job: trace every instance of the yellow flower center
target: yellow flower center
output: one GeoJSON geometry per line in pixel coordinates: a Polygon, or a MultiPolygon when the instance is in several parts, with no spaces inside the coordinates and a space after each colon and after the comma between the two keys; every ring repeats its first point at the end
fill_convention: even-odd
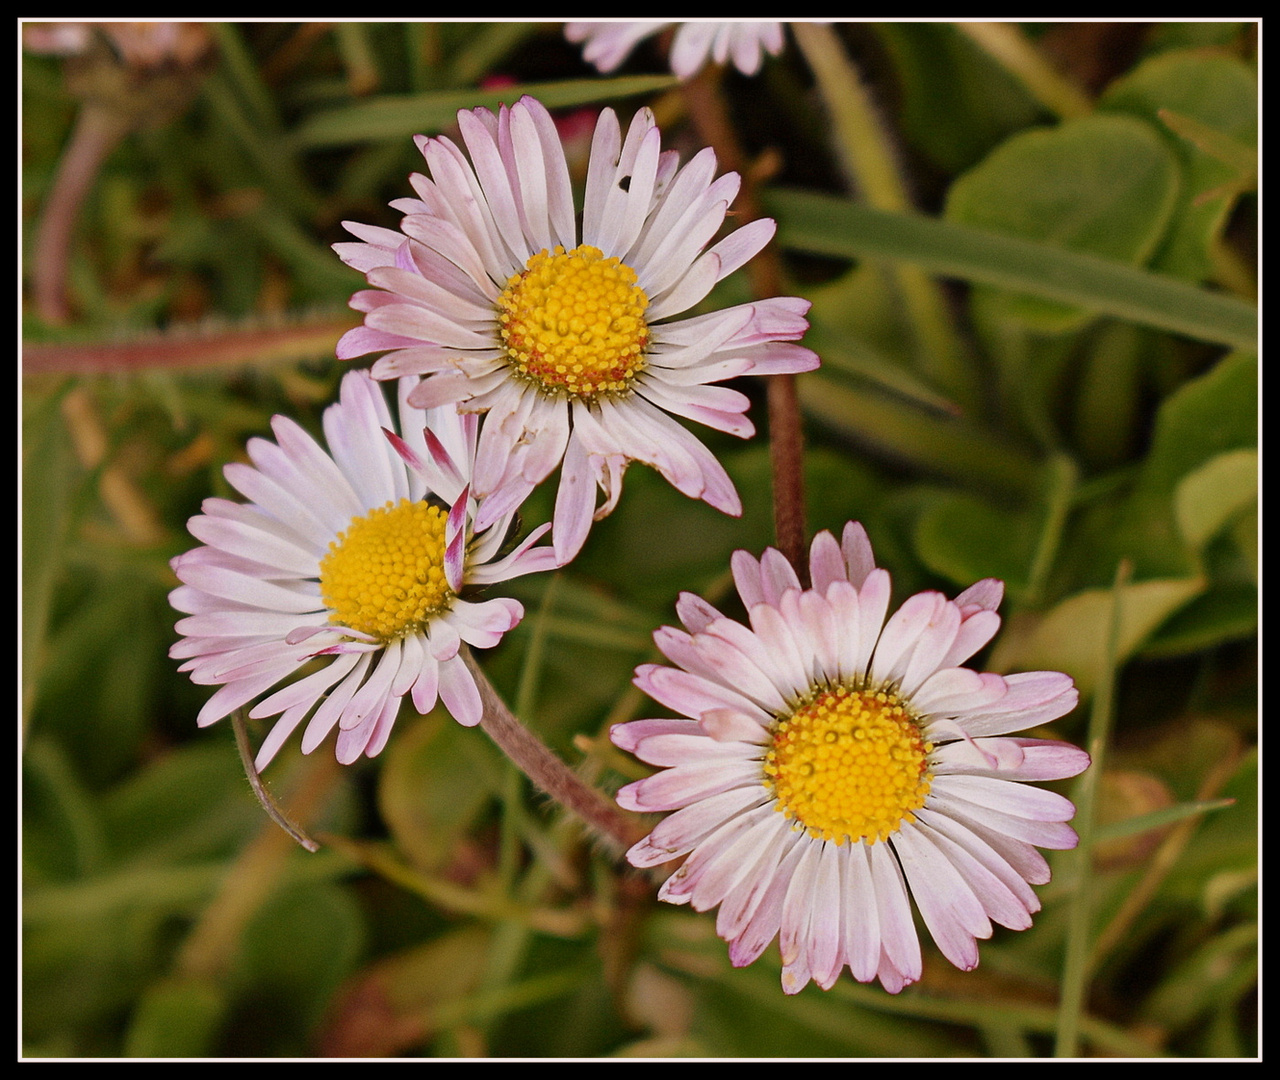
{"type": "Polygon", "coordinates": [[[636,283],[636,272],[616,257],[605,258],[600,250],[584,244],[567,253],[559,244],[551,255],[544,250],[527,260],[525,272],[512,276],[498,301],[501,336],[515,374],[546,393],[567,393],[586,399],[625,393],[644,366],[649,333],[644,314],[650,300],[636,283]]]}
{"type": "Polygon", "coordinates": [[[925,742],[912,715],[893,693],[835,687],[820,689],[774,727],[773,744],[764,761],[765,785],[773,789],[778,809],[815,837],[836,843],[885,840],[905,821],[915,821],[913,812],[923,806],[931,785],[926,759],[933,745],[925,742]]]}
{"type": "Polygon", "coordinates": [[[447,582],[444,570],[446,512],[424,501],[399,500],[355,518],[330,546],[320,565],[321,594],[326,605],[334,611],[329,621],[372,635],[385,643],[423,628],[431,617],[448,607],[454,595],[447,582]]]}

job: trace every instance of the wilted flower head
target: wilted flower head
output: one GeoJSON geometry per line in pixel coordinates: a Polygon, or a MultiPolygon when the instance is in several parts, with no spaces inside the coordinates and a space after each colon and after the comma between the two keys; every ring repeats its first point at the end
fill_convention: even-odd
{"type": "Polygon", "coordinates": [[[605,74],[620,66],[639,42],[672,26],[676,26],[670,53],[671,71],[682,79],[690,78],[700,70],[709,58],[722,65],[730,62],[745,75],[755,75],[760,68],[764,52],[777,56],[784,45],[783,24],[776,21],[735,22],[691,21],[682,23],[620,21],[616,22],[571,22],[566,24],[565,33],[568,40],[575,43],[584,42],[583,58],[605,74]]]}
{"type": "Polygon", "coordinates": [[[960,665],[988,642],[999,627],[1000,581],[982,580],[953,600],[933,591],[912,596],[887,621],[890,576],[876,567],[862,526],[849,524],[840,543],[824,531],[811,549],[812,589],[802,589],[792,566],[775,550],[758,561],[741,550],[732,557],[733,574],[751,626],[732,621],[692,594],[683,594],[676,608],[686,629],[661,628],[654,640],[676,667],[652,664],[637,668],[636,685],[686,719],[647,719],[615,726],[612,740],[662,771],[620,789],[618,803],[635,811],[674,811],[627,854],[634,866],[655,866],[688,855],[659,891],[659,898],[703,911],[719,906],[716,927],[736,967],[750,964],[780,934],[784,991],[796,993],[811,980],[828,989],[846,966],[859,981],[879,980],[892,993],[921,977],[922,959],[908,895],[944,956],[965,971],[978,964],[977,940],[991,936],[993,923],[1024,930],[1040,904],[1030,885],[1049,881],[1048,865],[1035,848],[1072,848],[1074,806],[1064,797],[1022,782],[1073,777],[1090,763],[1084,751],[1065,743],[1010,735],[1068,714],[1079,698],[1070,678],[1061,673],[981,674],[960,665]]]}
{"type": "Polygon", "coordinates": [[[400,231],[346,223],[363,242],[334,245],[342,259],[365,274],[372,289],[355,294],[351,306],[366,312],[364,325],[346,334],[337,346],[340,359],[387,350],[372,368],[375,378],[425,374],[412,403],[488,413],[480,431],[473,490],[484,499],[476,526],[483,529],[521,503],[538,483],[561,465],[553,529],[557,557],[564,563],[580,550],[592,522],[614,509],[629,461],[649,463],[682,492],[733,515],[742,512],[737,493],[720,463],[670,413],[746,438],[753,433],[745,394],[712,384],[740,375],[805,371],[818,365],[816,354],[792,343],[807,330],[805,299],[772,298],[684,319],[674,318],[703,300],[715,284],[759,252],[776,230],[772,219],[753,221],[710,246],[740,185],[736,172],[715,179],[716,156],[707,148],[681,168],[674,152],[661,152],[659,131],[648,108],[636,114],[624,138],[613,110],[603,110],[593,136],[580,235],[565,156],[551,117],[541,104],[527,96],[508,109],[461,111],[457,120],[470,158],[447,137],[417,139],[431,175],[410,178],[418,197],[392,204],[405,214],[400,231]]]}
{"type": "Polygon", "coordinates": [[[501,553],[514,512],[499,515],[483,529],[475,526],[477,506],[470,483],[478,421],[449,408],[423,411],[407,403],[416,378],[399,382],[399,436],[379,385],[359,370],[344,376],[339,402],[325,411],[324,424],[328,453],[294,421],[278,415],[271,422],[277,441],[250,440],[249,464],[233,463],[224,469],[228,482],[250,500],[248,505],[211,497],[188,527],[205,544],[172,560],[182,585],[170,594],[172,606],[188,614],[175,627],[183,637],[171,650],[195,683],[220,686],[198,715],[198,725],[209,725],[289,679],[294,679],[250,709],[251,718],[281,715],[257,754],[262,769],[304,719],[310,716],[301,744],[308,754],[337,726],[337,759],[345,764],[382,750],[405,695],[425,715],[440,699],[460,724],[475,725],[482,719],[479,692],[459,650],[463,644],[489,649],[523,617],[523,606],[513,598],[465,599],[469,590],[554,566],[552,550],[531,546],[550,527],[543,525],[506,556],[501,553]]]}

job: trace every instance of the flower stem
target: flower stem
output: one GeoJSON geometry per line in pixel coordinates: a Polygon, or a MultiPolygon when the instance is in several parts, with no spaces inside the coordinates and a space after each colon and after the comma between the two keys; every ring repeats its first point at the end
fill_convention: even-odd
{"type": "MultiPolygon", "coordinates": [[[[769,376],[767,394],[776,544],[794,567],[807,586],[808,561],[805,557],[806,523],[803,464],[803,431],[794,374],[769,376]]],[[[708,64],[699,74],[681,86],[691,116],[703,140],[714,148],[721,168],[739,172],[743,184],[735,205],[739,227],[764,216],[757,193],[755,172],[748,167],[718,87],[722,72],[708,64]]],[[[745,267],[754,295],[763,299],[783,294],[780,264],[774,246],[767,246],[745,267]]]]}
{"type": "Polygon", "coordinates": [[[803,465],[803,438],[795,376],[790,374],[770,376],[767,393],[776,541],[780,550],[796,570],[803,585],[808,586],[808,561],[805,557],[806,528],[803,465]]]}
{"type": "Polygon", "coordinates": [[[1123,596],[1132,575],[1132,564],[1122,559],[1117,568],[1112,588],[1112,603],[1105,656],[1105,666],[1097,682],[1089,724],[1087,749],[1091,760],[1090,766],[1077,782],[1072,797],[1077,809],[1073,824],[1080,840],[1072,856],[1071,900],[1066,935],[1066,949],[1059,995],[1059,1016],[1055,1047],[1055,1057],[1074,1057],[1078,1055],[1081,1025],[1086,1018],[1094,891],[1092,887],[1093,848],[1095,841],[1097,798],[1113,721],[1123,596]]]}
{"type": "Polygon", "coordinates": [[[618,807],[597,790],[589,786],[511,713],[468,650],[464,646],[461,654],[474,678],[482,700],[483,712],[480,726],[534,784],[600,834],[621,847],[630,847],[649,831],[636,817],[618,807]]]}
{"type": "Polygon", "coordinates": [[[47,323],[60,324],[70,321],[71,311],[66,294],[66,281],[74,228],[84,201],[104,162],[128,131],[129,123],[107,108],[87,102],[80,110],[70,140],[60,159],[52,187],[46,199],[34,244],[32,281],[33,297],[37,312],[47,323]]]}
{"type": "Polygon", "coordinates": [[[298,844],[311,853],[319,851],[320,845],[286,815],[265,786],[257,769],[244,718],[244,708],[239,708],[233,714],[233,728],[237,746],[247,778],[254,793],[267,815],[298,844]]]}

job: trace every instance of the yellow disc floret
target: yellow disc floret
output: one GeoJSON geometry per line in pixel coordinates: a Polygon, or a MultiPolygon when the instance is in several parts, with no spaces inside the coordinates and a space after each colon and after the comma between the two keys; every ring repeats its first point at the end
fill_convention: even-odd
{"type": "Polygon", "coordinates": [[[333,611],[329,622],[358,630],[386,642],[423,628],[432,616],[447,608],[454,595],[447,582],[444,567],[446,512],[426,502],[400,499],[354,519],[333,543],[319,565],[322,600],[333,611]]]}
{"type": "Polygon", "coordinates": [[[624,394],[644,367],[649,331],[643,315],[649,302],[632,268],[590,246],[582,245],[568,252],[560,245],[549,255],[545,249],[527,260],[525,272],[512,276],[497,303],[501,336],[514,374],[548,393],[569,394],[592,401],[598,396],[624,394]]]}
{"type": "Polygon", "coordinates": [[[893,693],[837,686],[818,689],[789,715],[779,719],[773,730],[773,742],[764,761],[765,782],[774,792],[778,809],[812,836],[837,843],[884,840],[906,821],[915,821],[913,812],[923,806],[931,786],[926,757],[933,747],[924,740],[915,719],[893,693]]]}

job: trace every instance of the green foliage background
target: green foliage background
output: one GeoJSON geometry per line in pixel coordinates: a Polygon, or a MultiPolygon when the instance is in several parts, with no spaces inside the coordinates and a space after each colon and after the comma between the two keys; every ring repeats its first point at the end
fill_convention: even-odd
{"type": "MultiPolygon", "coordinates": [[[[329,842],[309,856],[264,817],[245,783],[227,722],[198,732],[193,720],[206,694],[174,670],[169,558],[194,545],[183,526],[207,495],[232,495],[220,472],[281,411],[315,430],[342,374],[331,347],[360,278],[330,252],[345,219],[396,226],[389,203],[423,165],[409,137],[448,131],[457,109],[534,95],[556,110],[655,107],[667,146],[687,157],[700,146],[653,40],[609,79],[585,67],[556,24],[214,25],[215,49],[167,116],[142,123],[108,157],[79,212],[67,281],[75,320],[58,328],[28,310],[22,401],[22,1053],[27,1056],[1031,1056],[1051,1053],[1065,1023],[1078,1024],[1081,1054],[1236,1058],[1257,1053],[1257,369],[1253,301],[1257,112],[1255,27],[1246,23],[1042,24],[1021,28],[1029,53],[1084,93],[1065,103],[966,29],[948,24],[839,24],[834,35],[874,106],[863,118],[842,116],[795,40],[753,80],[728,72],[722,87],[745,150],[775,163],[764,194],[795,293],[813,300],[809,339],[824,366],[801,379],[810,531],[862,520],[901,600],[924,586],[956,592],[985,575],[1007,580],[1006,626],[984,663],[992,670],[1065,669],[1087,696],[1054,730],[1102,758],[1075,794],[1097,825],[1079,853],[1058,853],[1034,929],[984,942],[980,968],[961,975],[926,944],[924,980],[896,997],[850,980],[788,998],[779,991],[777,951],[734,971],[710,916],[655,903],[653,888],[545,803],[481,733],[406,709],[383,756],[347,769],[287,747],[266,775],[278,798],[329,842]],[[915,207],[878,204],[856,140],[881,140],[915,207]],[[240,351],[213,364],[211,346],[230,340],[240,351]]],[[[566,571],[513,584],[529,615],[484,665],[516,712],[583,774],[611,790],[643,771],[607,743],[608,726],[654,710],[629,682],[683,589],[726,602],[730,552],[773,542],[767,436],[745,442],[708,436],[742,493],[744,516],[730,520],[633,466],[620,504],[566,571]]],[[[26,257],[78,109],[59,59],[23,57],[23,214],[26,257]]],[[[539,490],[525,518],[547,520],[551,496],[539,490]]],[[[737,274],[709,303],[746,298],[737,274]]]]}

